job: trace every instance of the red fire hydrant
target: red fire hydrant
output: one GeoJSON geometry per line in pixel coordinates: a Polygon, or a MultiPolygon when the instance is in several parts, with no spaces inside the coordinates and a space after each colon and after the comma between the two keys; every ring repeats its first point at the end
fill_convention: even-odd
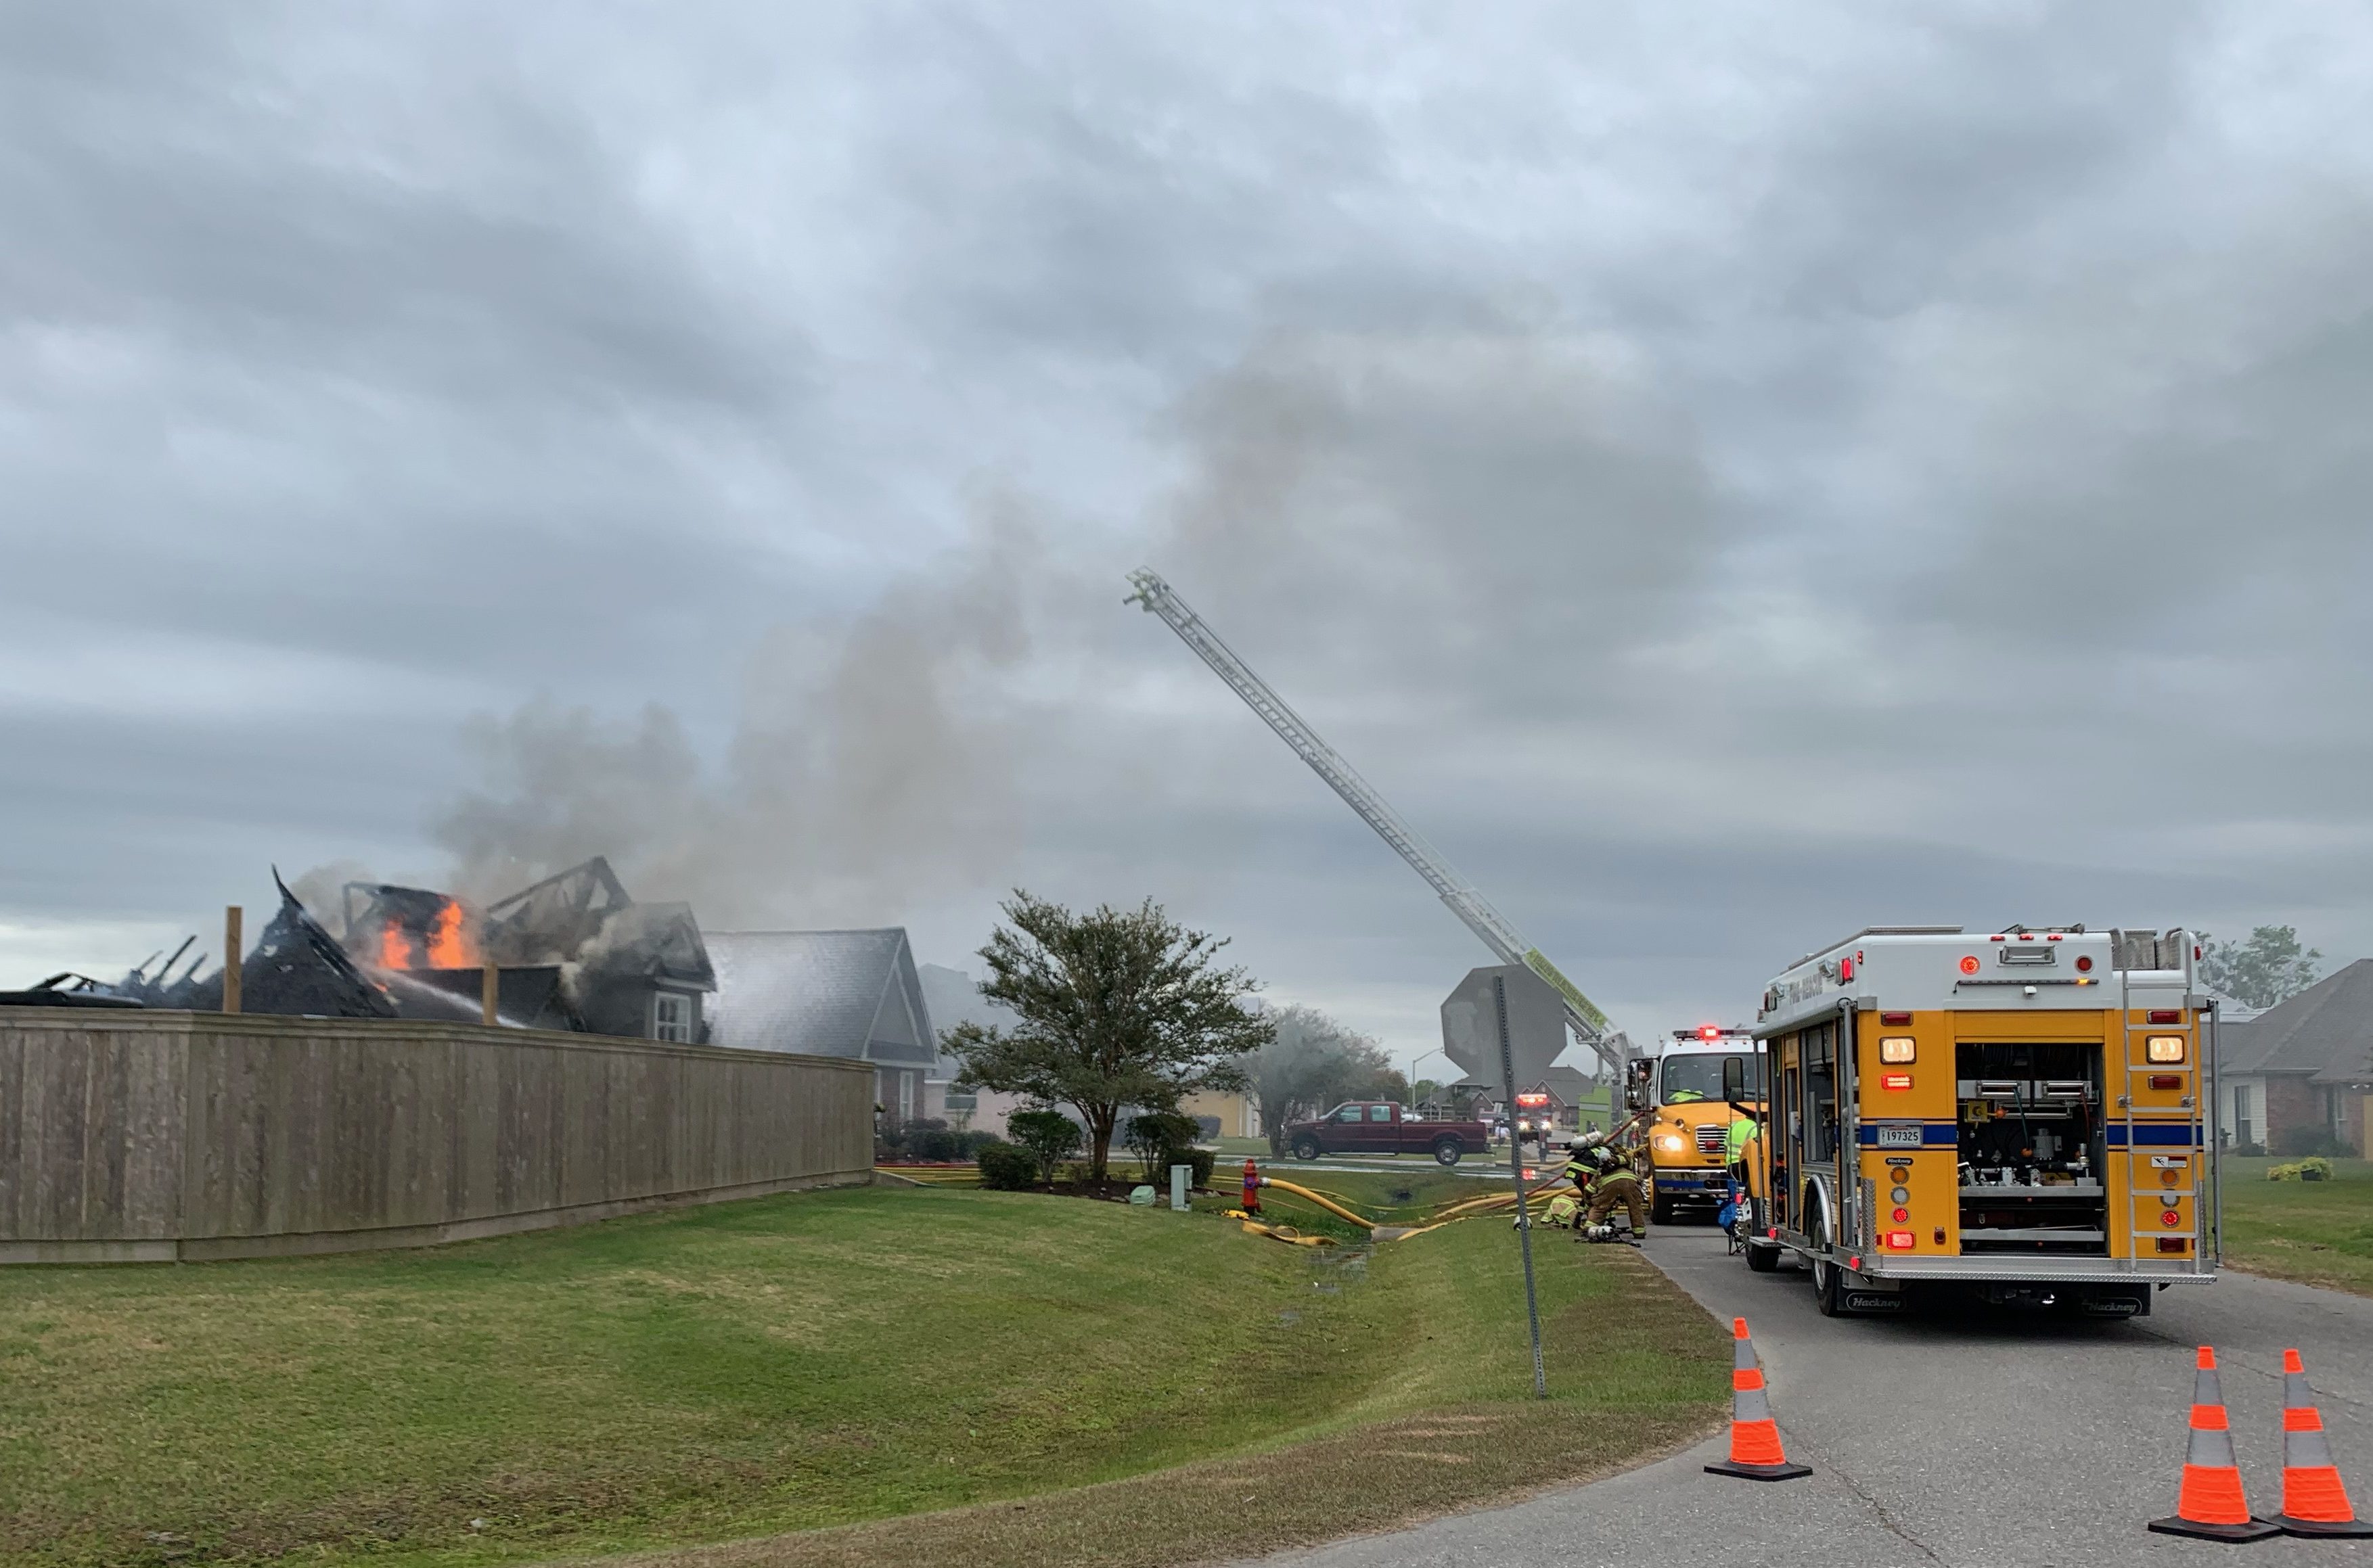
{"type": "Polygon", "coordinates": [[[1247,1157],[1244,1165],[1242,1207],[1248,1215],[1259,1213],[1258,1189],[1260,1180],[1255,1158],[1247,1157]]]}

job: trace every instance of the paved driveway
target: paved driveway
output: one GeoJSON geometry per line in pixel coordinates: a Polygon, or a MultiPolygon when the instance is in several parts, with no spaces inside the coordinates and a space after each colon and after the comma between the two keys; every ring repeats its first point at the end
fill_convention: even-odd
{"type": "Polygon", "coordinates": [[[1699,1467],[1724,1451],[1721,1440],[1636,1471],[1516,1505],[1280,1559],[1311,1568],[1423,1564],[1479,1568],[1607,1563],[1691,1568],[1703,1564],[2110,1564],[2205,1562],[2231,1552],[2294,1564],[2373,1563],[2373,1543],[2277,1539],[2238,1547],[2147,1536],[2145,1521],[2173,1512],[2197,1343],[2215,1345],[2250,1502],[2262,1516],[2279,1511],[2281,1351],[2301,1351],[2359,1516],[2373,1516],[2373,1300],[2230,1273],[2215,1283],[2160,1292],[2148,1319],[2092,1323],[1989,1313],[1830,1320],[1817,1315],[1804,1273],[1750,1274],[1709,1228],[1673,1228],[1653,1237],[1648,1255],[1721,1320],[1745,1316],[1765,1365],[1789,1458],[1814,1465],[1814,1478],[1771,1485],[1705,1475],[1699,1467]]]}

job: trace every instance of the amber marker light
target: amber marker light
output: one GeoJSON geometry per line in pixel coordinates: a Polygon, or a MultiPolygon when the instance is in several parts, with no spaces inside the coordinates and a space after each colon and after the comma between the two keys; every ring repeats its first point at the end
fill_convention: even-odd
{"type": "Polygon", "coordinates": [[[1890,1064],[1908,1064],[1915,1060],[1915,1040],[1912,1036],[1882,1037],[1879,1043],[1881,1062],[1890,1064]]]}
{"type": "Polygon", "coordinates": [[[2186,1041],[2184,1037],[2178,1035],[2154,1035],[2146,1038],[2145,1048],[2146,1061],[2156,1064],[2180,1064],[2186,1060],[2186,1041]]]}

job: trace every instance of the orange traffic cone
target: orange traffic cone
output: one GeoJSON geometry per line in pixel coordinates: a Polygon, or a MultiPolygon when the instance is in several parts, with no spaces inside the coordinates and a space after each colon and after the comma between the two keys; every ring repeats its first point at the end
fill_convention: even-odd
{"type": "Polygon", "coordinates": [[[1810,1467],[1788,1462],[1770,1409],[1764,1380],[1743,1318],[1734,1318],[1734,1415],[1731,1429],[1730,1456],[1726,1461],[1704,1466],[1707,1472],[1770,1481],[1810,1475],[1810,1467]]]}
{"type": "Polygon", "coordinates": [[[2187,1455],[2181,1476],[2177,1515],[2147,1523],[2151,1532],[2237,1542],[2259,1539],[2280,1533],[2280,1527],[2251,1517],[2245,1500],[2212,1347],[2203,1346],[2198,1349],[2187,1455]]]}
{"type": "Polygon", "coordinates": [[[2373,1537],[2373,1524],[2356,1519],[2331,1453],[2325,1432],[2297,1352],[2294,1348],[2284,1353],[2285,1378],[2283,1512],[2273,1521],[2289,1534],[2305,1537],[2373,1537]]]}

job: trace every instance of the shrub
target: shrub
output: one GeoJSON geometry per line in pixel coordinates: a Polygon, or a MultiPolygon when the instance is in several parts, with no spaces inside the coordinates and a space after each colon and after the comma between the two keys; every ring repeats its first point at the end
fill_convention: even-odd
{"type": "Polygon", "coordinates": [[[1040,1159],[1032,1150],[1015,1145],[992,1142],[980,1148],[976,1156],[983,1188],[998,1191],[1026,1191],[1037,1184],[1041,1167],[1040,1159]]]}
{"type": "Polygon", "coordinates": [[[910,1131],[903,1143],[909,1159],[938,1162],[951,1161],[959,1157],[959,1135],[942,1127],[935,1128],[918,1128],[910,1131]]]}
{"type": "Polygon", "coordinates": [[[2286,1157],[2342,1156],[2351,1152],[2327,1129],[2312,1127],[2294,1127],[2285,1130],[2274,1140],[2274,1154],[2286,1157]]]}
{"type": "MultiPolygon", "coordinates": [[[[1166,1178],[1166,1167],[1175,1164],[1191,1164],[1200,1129],[1196,1119],[1175,1112],[1151,1112],[1131,1118],[1127,1127],[1128,1146],[1140,1162],[1146,1182],[1156,1182],[1166,1178]]],[[[1210,1162],[1207,1156],[1201,1168],[1207,1179],[1210,1162]]]]}
{"type": "Polygon", "coordinates": [[[1193,1168],[1192,1183],[1196,1188],[1208,1189],[1210,1185],[1216,1160],[1215,1151],[1199,1148],[1194,1148],[1184,1152],[1185,1157],[1182,1163],[1189,1163],[1193,1168]]]}
{"type": "Polygon", "coordinates": [[[2267,1171],[2268,1179],[2274,1180],[2321,1181],[2331,1179],[2333,1168],[2330,1159],[2318,1156],[2272,1167],[2267,1171]]]}
{"type": "Polygon", "coordinates": [[[1070,1119],[1049,1108],[1017,1111],[1009,1118],[1008,1132],[1012,1141],[1035,1156],[1043,1179],[1051,1179],[1055,1164],[1079,1148],[1082,1141],[1081,1128],[1070,1119]]]}

